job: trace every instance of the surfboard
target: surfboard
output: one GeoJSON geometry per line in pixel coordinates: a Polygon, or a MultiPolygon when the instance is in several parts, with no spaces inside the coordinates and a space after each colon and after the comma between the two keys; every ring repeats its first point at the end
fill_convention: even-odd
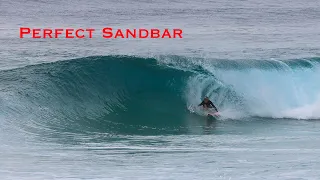
{"type": "Polygon", "coordinates": [[[219,117],[221,115],[217,112],[214,113],[210,112],[207,114],[208,116],[219,117]]]}
{"type": "Polygon", "coordinates": [[[220,115],[215,113],[208,113],[207,118],[210,119],[215,120],[219,119],[220,115]]]}
{"type": "Polygon", "coordinates": [[[206,111],[207,115],[207,116],[211,116],[216,118],[220,116],[219,112],[213,112],[209,110],[210,111],[206,111]]]}
{"type": "MultiPolygon", "coordinates": [[[[219,112],[213,111],[215,110],[208,109],[206,110],[202,110],[203,114],[204,115],[216,118],[220,117],[220,116],[219,112]]],[[[188,108],[191,113],[195,113],[195,109],[191,104],[188,108]]]]}

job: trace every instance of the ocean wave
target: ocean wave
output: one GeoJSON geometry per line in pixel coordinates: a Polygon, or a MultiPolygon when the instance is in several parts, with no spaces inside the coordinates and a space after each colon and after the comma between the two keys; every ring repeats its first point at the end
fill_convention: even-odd
{"type": "Polygon", "coordinates": [[[282,61],[276,60],[259,61],[255,60],[226,60],[182,57],[178,56],[161,56],[153,58],[145,58],[130,56],[96,56],[51,63],[41,64],[10,70],[0,71],[0,104],[3,118],[17,121],[24,126],[29,123],[29,128],[39,127],[70,131],[109,131],[120,132],[118,124],[123,126],[144,128],[144,126],[161,128],[172,127],[182,127],[185,123],[185,119],[190,117],[190,107],[195,108],[197,113],[201,111],[197,106],[204,96],[209,96],[221,112],[223,118],[240,119],[254,116],[274,118],[319,119],[320,86],[319,82],[320,74],[319,58],[314,58],[282,61]]]}

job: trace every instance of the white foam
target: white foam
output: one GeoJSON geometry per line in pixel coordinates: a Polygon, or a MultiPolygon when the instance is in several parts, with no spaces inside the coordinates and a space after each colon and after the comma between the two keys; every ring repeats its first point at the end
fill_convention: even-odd
{"type": "Polygon", "coordinates": [[[290,109],[282,112],[283,113],[283,117],[291,118],[306,119],[320,119],[320,98],[318,98],[318,99],[315,103],[311,104],[307,104],[303,106],[295,108],[290,109]]]}
{"type": "MultiPolygon", "coordinates": [[[[216,68],[214,65],[204,61],[199,65],[213,74],[209,75],[198,74],[190,78],[186,90],[186,101],[188,106],[197,106],[201,101],[204,96],[208,96],[218,107],[223,117],[230,118],[240,118],[248,116],[254,116],[278,118],[313,119],[320,119],[320,68],[316,65],[312,68],[303,68],[295,67],[293,69],[283,62],[279,62],[278,67],[274,68],[260,68],[228,69],[216,68]]],[[[194,110],[199,113],[199,109],[194,110]]]]}

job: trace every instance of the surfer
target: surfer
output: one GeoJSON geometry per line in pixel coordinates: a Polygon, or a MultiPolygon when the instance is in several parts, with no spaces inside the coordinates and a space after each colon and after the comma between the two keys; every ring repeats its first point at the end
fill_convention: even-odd
{"type": "Polygon", "coordinates": [[[209,108],[214,108],[217,113],[218,111],[215,105],[210,101],[208,97],[205,97],[203,101],[199,104],[199,106],[203,106],[203,108],[207,110],[209,108]]]}

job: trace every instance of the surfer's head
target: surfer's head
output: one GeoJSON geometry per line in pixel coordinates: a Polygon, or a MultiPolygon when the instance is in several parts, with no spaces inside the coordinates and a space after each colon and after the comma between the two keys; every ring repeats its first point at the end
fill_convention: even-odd
{"type": "Polygon", "coordinates": [[[208,102],[209,100],[210,99],[206,96],[204,99],[205,102],[208,102]]]}

